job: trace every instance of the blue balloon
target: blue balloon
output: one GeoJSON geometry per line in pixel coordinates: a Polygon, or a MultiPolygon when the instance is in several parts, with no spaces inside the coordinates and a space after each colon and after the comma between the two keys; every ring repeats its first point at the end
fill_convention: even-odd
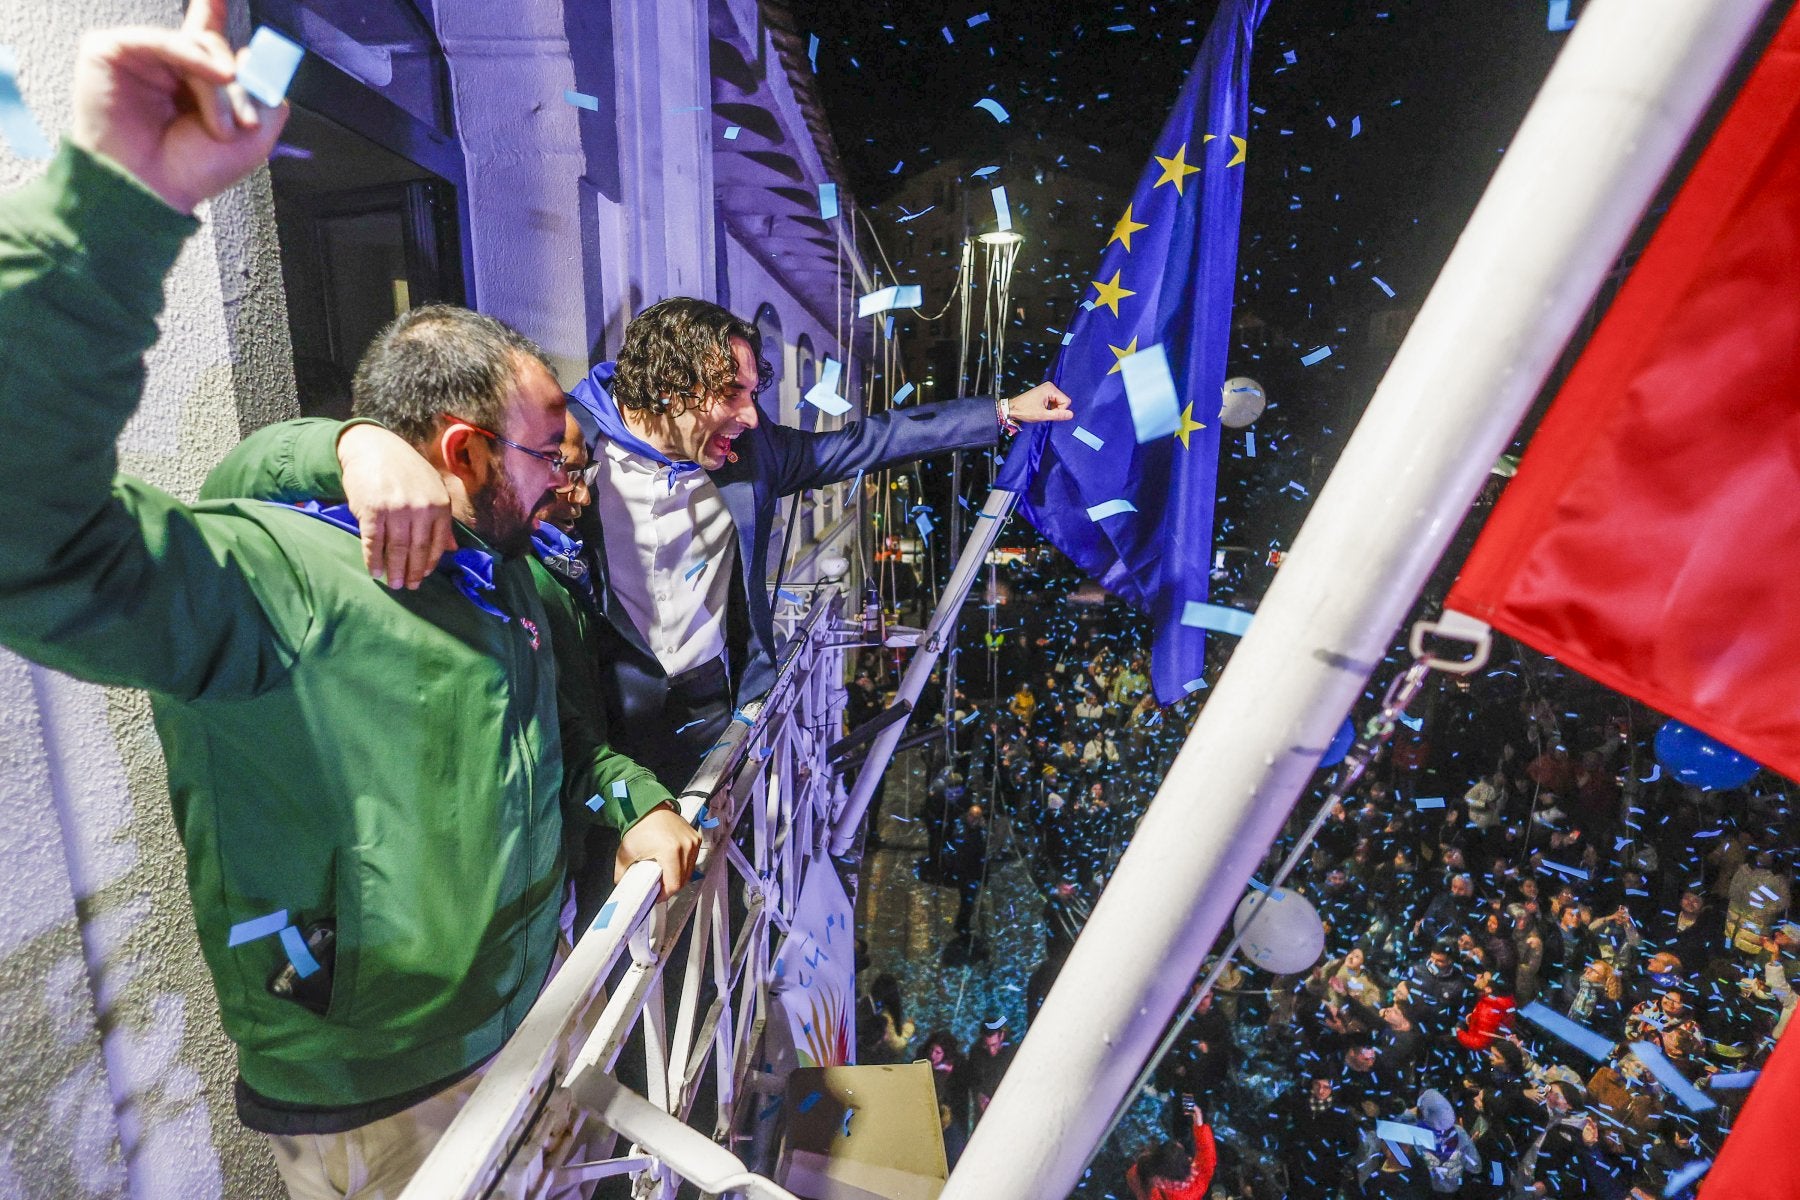
{"type": "Polygon", "coordinates": [[[1683,783],[1707,790],[1725,790],[1744,786],[1761,768],[1757,762],[1696,729],[1677,720],[1669,720],[1657,731],[1654,746],[1657,760],[1683,783]]]}
{"type": "Polygon", "coordinates": [[[1345,758],[1355,740],[1356,730],[1354,723],[1350,718],[1346,718],[1328,746],[1318,764],[1321,769],[1336,766],[1345,758]]]}

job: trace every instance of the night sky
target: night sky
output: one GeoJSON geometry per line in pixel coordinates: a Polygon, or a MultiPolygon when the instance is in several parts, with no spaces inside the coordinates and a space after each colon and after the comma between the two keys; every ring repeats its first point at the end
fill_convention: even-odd
{"type": "MultiPolygon", "coordinates": [[[[1261,325],[1239,337],[1228,372],[1261,381],[1272,403],[1255,428],[1255,458],[1241,437],[1227,438],[1221,455],[1215,547],[1234,547],[1214,598],[1252,608],[1274,576],[1266,551],[1287,547],[1568,34],[1549,30],[1545,0],[1273,0],[1255,41],[1250,89],[1252,107],[1235,310],[1261,325]],[[1308,368],[1299,358],[1319,346],[1332,346],[1332,356],[1308,368]]],[[[1008,177],[1021,143],[1044,142],[1087,186],[1050,252],[1028,240],[1015,283],[1019,315],[1009,331],[1008,377],[1022,385],[1047,376],[1058,339],[1045,332],[1065,327],[1213,16],[1213,3],[1148,5],[971,3],[793,4],[797,29],[817,38],[817,78],[851,188],[868,210],[900,281],[923,283],[928,313],[947,302],[955,248],[934,254],[926,242],[932,218],[904,224],[895,196],[912,176],[950,160],[1004,164],[998,175],[967,181],[972,190],[1004,183],[1028,207],[1032,180],[1008,177]],[[1011,113],[1004,126],[975,104],[987,96],[1011,113]]],[[[1030,240],[1043,218],[1026,210],[1015,217],[1030,240]]],[[[931,331],[902,320],[900,336],[929,336],[931,331]]],[[[936,549],[939,564],[954,556],[948,542],[936,549]]]]}

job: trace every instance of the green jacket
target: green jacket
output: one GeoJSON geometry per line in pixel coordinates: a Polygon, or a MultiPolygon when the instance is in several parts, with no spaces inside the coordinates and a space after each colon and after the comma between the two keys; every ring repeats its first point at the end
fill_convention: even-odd
{"type": "Polygon", "coordinates": [[[116,476],[115,441],[143,392],[143,356],[156,339],[163,279],[195,222],[174,212],[110,163],[65,146],[44,178],[0,199],[0,627],[0,645],[78,678],[148,689],[166,755],[173,812],[183,839],[198,933],[245,1082],[281,1103],[344,1107],[395,1096],[455,1074],[493,1053],[522,1020],[551,964],[563,887],[562,815],[603,796],[600,817],[621,830],[668,797],[653,778],[574,722],[567,742],[558,726],[553,631],[528,558],[497,561],[491,602],[513,620],[485,613],[443,577],[397,595],[368,577],[356,537],[288,507],[252,501],[185,503],[137,480],[116,476]],[[267,990],[288,959],[274,935],[229,946],[231,927],[282,909],[295,926],[334,919],[338,942],[329,1009],[322,1017],[267,990]]]}

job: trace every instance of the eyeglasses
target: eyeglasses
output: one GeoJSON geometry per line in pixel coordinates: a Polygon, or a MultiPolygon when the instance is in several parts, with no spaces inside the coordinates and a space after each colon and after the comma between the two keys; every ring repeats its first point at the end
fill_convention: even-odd
{"type": "Polygon", "coordinates": [[[566,476],[572,476],[574,472],[566,455],[559,451],[547,452],[536,450],[506,438],[492,431],[449,413],[439,413],[442,418],[464,426],[479,434],[506,446],[513,448],[547,464],[555,471],[566,476]]]}

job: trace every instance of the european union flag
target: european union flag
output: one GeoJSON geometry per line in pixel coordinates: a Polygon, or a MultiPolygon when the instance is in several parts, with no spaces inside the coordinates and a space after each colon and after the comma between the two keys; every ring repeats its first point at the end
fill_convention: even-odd
{"type": "Polygon", "coordinates": [[[1020,508],[1035,526],[1102,585],[1152,616],[1156,632],[1151,676],[1158,699],[1167,704],[1201,687],[1205,631],[1192,623],[1208,593],[1219,437],[1218,416],[1229,345],[1248,127],[1248,79],[1252,36],[1269,0],[1224,0],[1139,182],[1102,253],[1101,263],[1051,376],[1075,401],[1075,421],[1035,425],[1010,455],[995,486],[1020,493],[1020,508]]]}

